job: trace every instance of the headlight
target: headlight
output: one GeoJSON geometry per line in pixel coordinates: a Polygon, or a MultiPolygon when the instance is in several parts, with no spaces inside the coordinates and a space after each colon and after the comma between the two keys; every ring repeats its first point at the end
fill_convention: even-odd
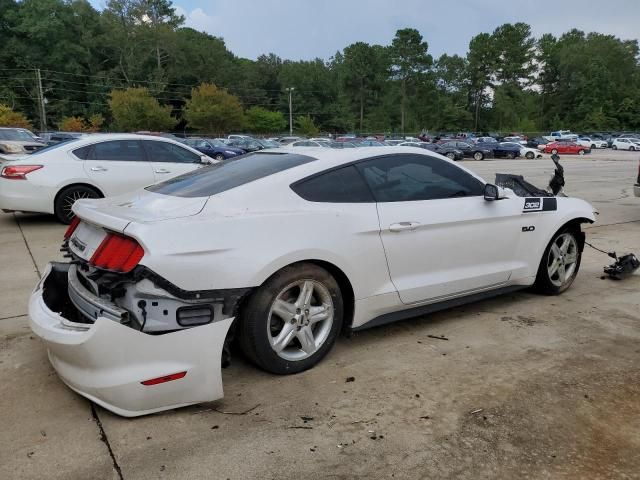
{"type": "Polygon", "coordinates": [[[19,145],[10,143],[0,143],[0,150],[4,151],[6,153],[24,153],[25,151],[23,147],[19,145]]]}
{"type": "Polygon", "coordinates": [[[223,151],[227,154],[232,155],[237,155],[237,152],[227,150],[223,151]]]}

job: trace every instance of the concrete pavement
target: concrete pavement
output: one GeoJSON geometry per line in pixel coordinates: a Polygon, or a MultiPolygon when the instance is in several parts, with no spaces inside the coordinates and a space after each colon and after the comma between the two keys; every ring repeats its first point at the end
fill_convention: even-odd
{"type": "MultiPolygon", "coordinates": [[[[224,371],[225,400],[137,419],[122,419],[92,405],[62,385],[49,365],[43,347],[26,326],[26,300],[46,262],[59,256],[58,247],[65,228],[46,216],[0,215],[0,375],[3,385],[0,407],[0,478],[136,479],[157,478],[461,478],[638,478],[640,466],[640,349],[640,274],[619,283],[601,279],[602,266],[610,262],[605,255],[586,249],[579,277],[571,289],[560,297],[545,297],[523,292],[341,338],[332,353],[316,368],[296,376],[278,377],[259,371],[236,356],[232,367],[224,371]],[[426,335],[445,335],[449,340],[432,339],[426,335]]],[[[568,193],[590,200],[601,213],[598,224],[589,228],[588,239],[603,248],[640,253],[640,200],[631,196],[638,158],[620,151],[611,162],[611,152],[599,152],[586,158],[564,159],[568,193]]],[[[547,160],[462,162],[491,181],[495,172],[522,173],[534,184],[545,186],[554,166],[547,160]]]]}

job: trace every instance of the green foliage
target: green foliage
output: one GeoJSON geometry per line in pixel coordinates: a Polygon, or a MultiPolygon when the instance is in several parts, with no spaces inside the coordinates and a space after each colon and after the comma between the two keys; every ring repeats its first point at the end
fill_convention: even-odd
{"type": "Polygon", "coordinates": [[[169,0],[108,0],[100,12],[87,0],[0,0],[0,64],[4,70],[0,90],[0,101],[39,123],[36,70],[40,68],[49,127],[58,126],[65,118],[80,117],[85,129],[100,130],[106,117],[110,129],[147,129],[190,128],[219,132],[243,128],[242,112],[235,101],[195,99],[189,100],[191,88],[206,82],[233,96],[248,110],[246,128],[256,131],[277,131],[289,112],[287,88],[293,87],[293,115],[311,119],[318,129],[335,132],[358,131],[375,133],[428,130],[545,130],[562,128],[578,130],[640,129],[640,74],[638,41],[573,30],[557,37],[547,33],[535,39],[526,23],[508,23],[472,37],[466,56],[444,55],[434,60],[429,53],[428,33],[401,27],[388,45],[372,45],[361,41],[350,44],[327,60],[290,61],[268,52],[254,60],[235,57],[221,38],[183,26],[184,20],[169,0]],[[138,100],[126,99],[132,106],[118,112],[110,92],[146,88],[147,96],[138,100]],[[184,112],[185,118],[173,120],[169,112],[184,112]],[[99,127],[86,120],[101,114],[99,127]],[[151,104],[150,114],[133,106],[151,104]],[[198,114],[198,104],[206,105],[198,114]]]}
{"type": "Polygon", "coordinates": [[[151,96],[147,88],[129,88],[125,90],[113,90],[110,94],[109,104],[114,122],[114,129],[126,132],[145,130],[156,131],[163,131],[171,128],[176,124],[176,120],[171,115],[172,106],[161,106],[156,98],[151,96]]]}
{"type": "Polygon", "coordinates": [[[271,111],[259,106],[255,106],[248,109],[245,114],[246,125],[247,131],[258,133],[277,133],[283,131],[287,125],[287,121],[281,112],[271,111]]]}
{"type": "Polygon", "coordinates": [[[192,90],[191,97],[186,103],[183,114],[185,119],[191,127],[203,132],[211,134],[241,129],[244,122],[242,106],[238,98],[230,94],[225,89],[220,89],[212,84],[204,83],[192,90]]]}
{"type": "Polygon", "coordinates": [[[10,107],[6,105],[0,104],[0,127],[7,127],[24,128],[28,129],[32,128],[32,126],[28,119],[21,113],[13,111],[10,107]]]}
{"type": "Polygon", "coordinates": [[[312,137],[318,135],[319,131],[312,118],[308,115],[304,116],[299,116],[296,120],[296,132],[301,135],[312,137]]]}

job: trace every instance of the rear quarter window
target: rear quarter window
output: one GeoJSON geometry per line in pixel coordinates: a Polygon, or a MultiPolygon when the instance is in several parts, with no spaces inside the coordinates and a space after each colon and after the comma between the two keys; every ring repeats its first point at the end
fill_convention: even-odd
{"type": "Polygon", "coordinates": [[[145,188],[149,191],[161,194],[182,197],[208,197],[274,174],[317,160],[312,157],[291,153],[259,152],[242,156],[213,165],[207,166],[151,186],[145,188]]]}
{"type": "Polygon", "coordinates": [[[306,200],[314,202],[341,203],[357,203],[374,202],[371,192],[361,175],[354,166],[348,166],[314,176],[310,178],[296,183],[291,186],[292,190],[301,197],[306,200]]]}

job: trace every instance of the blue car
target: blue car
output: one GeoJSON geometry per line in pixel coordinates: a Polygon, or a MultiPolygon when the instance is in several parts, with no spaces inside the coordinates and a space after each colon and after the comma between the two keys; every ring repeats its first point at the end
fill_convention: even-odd
{"type": "Polygon", "coordinates": [[[521,155],[520,148],[521,146],[516,144],[512,142],[477,142],[476,145],[492,150],[495,158],[506,158],[513,159],[518,157],[521,155]]]}
{"type": "Polygon", "coordinates": [[[184,139],[185,144],[209,156],[210,157],[220,161],[242,155],[246,153],[243,149],[230,146],[225,144],[219,140],[207,138],[191,138],[184,139]]]}

